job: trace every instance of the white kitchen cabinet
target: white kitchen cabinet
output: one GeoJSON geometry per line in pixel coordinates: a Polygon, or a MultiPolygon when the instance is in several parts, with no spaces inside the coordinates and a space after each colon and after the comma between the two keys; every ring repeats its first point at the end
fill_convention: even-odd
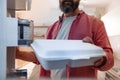
{"type": "Polygon", "coordinates": [[[1,63],[0,68],[0,80],[6,80],[6,74],[7,70],[6,65],[7,67],[7,61],[6,63],[7,59],[6,61],[7,57],[7,47],[10,46],[8,47],[13,46],[11,47],[16,46],[17,46],[17,19],[13,18],[9,18],[5,17],[7,16],[7,5],[6,7],[7,3],[7,0],[0,0],[0,65],[1,63]]]}

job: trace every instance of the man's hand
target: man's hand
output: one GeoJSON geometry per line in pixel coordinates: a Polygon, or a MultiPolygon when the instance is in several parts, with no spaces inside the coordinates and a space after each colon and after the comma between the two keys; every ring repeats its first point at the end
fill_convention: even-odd
{"type": "Polygon", "coordinates": [[[94,67],[99,68],[103,66],[106,62],[106,58],[104,57],[102,57],[94,63],[94,67]]]}
{"type": "MultiPolygon", "coordinates": [[[[102,65],[105,61],[105,57],[102,57],[94,63],[94,67],[98,67],[102,66],[102,65]]],[[[91,39],[93,38],[91,38],[87,36],[88,37],[83,38],[82,41],[88,43],[94,44],[93,40],[91,39]]]]}
{"type": "Polygon", "coordinates": [[[93,38],[91,38],[87,36],[88,37],[83,38],[82,41],[88,43],[94,44],[93,40],[91,39],[93,38]]]}

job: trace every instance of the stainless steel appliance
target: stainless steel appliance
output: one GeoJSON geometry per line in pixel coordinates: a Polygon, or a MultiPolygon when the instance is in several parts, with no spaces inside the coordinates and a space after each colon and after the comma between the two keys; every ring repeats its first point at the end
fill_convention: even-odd
{"type": "Polygon", "coordinates": [[[34,36],[33,38],[33,27],[34,25],[32,20],[22,19],[18,19],[18,45],[30,45],[30,44],[33,40],[34,36]]]}

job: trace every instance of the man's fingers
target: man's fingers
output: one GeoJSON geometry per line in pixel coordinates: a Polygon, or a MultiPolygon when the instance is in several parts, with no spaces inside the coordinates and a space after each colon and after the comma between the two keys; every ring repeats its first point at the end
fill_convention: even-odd
{"type": "Polygon", "coordinates": [[[87,36],[88,37],[83,38],[82,41],[88,43],[94,44],[93,40],[91,39],[93,38],[91,38],[87,36]]]}

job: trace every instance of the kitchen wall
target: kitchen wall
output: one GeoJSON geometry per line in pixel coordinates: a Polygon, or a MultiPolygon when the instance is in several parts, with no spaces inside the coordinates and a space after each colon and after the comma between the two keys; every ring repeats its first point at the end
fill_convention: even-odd
{"type": "Polygon", "coordinates": [[[37,26],[43,25],[46,26],[52,24],[57,18],[58,20],[58,17],[61,13],[58,7],[57,5],[56,7],[57,2],[56,1],[58,0],[54,0],[55,2],[56,3],[52,3],[51,0],[32,0],[31,9],[30,11],[19,11],[15,13],[17,13],[16,16],[22,18],[33,20],[34,20],[34,25],[37,26]]]}
{"type": "MultiPolygon", "coordinates": [[[[17,11],[16,13],[16,17],[24,18],[27,19],[34,20],[34,25],[37,26],[41,26],[39,25],[46,26],[53,24],[52,23],[58,19],[61,14],[61,12],[59,8],[59,1],[57,0],[51,0],[53,1],[49,0],[32,0],[31,9],[30,11],[17,11]]],[[[84,8],[84,6],[80,5],[80,8],[86,10],[84,11],[91,15],[95,15],[95,8],[84,8]]]]}

